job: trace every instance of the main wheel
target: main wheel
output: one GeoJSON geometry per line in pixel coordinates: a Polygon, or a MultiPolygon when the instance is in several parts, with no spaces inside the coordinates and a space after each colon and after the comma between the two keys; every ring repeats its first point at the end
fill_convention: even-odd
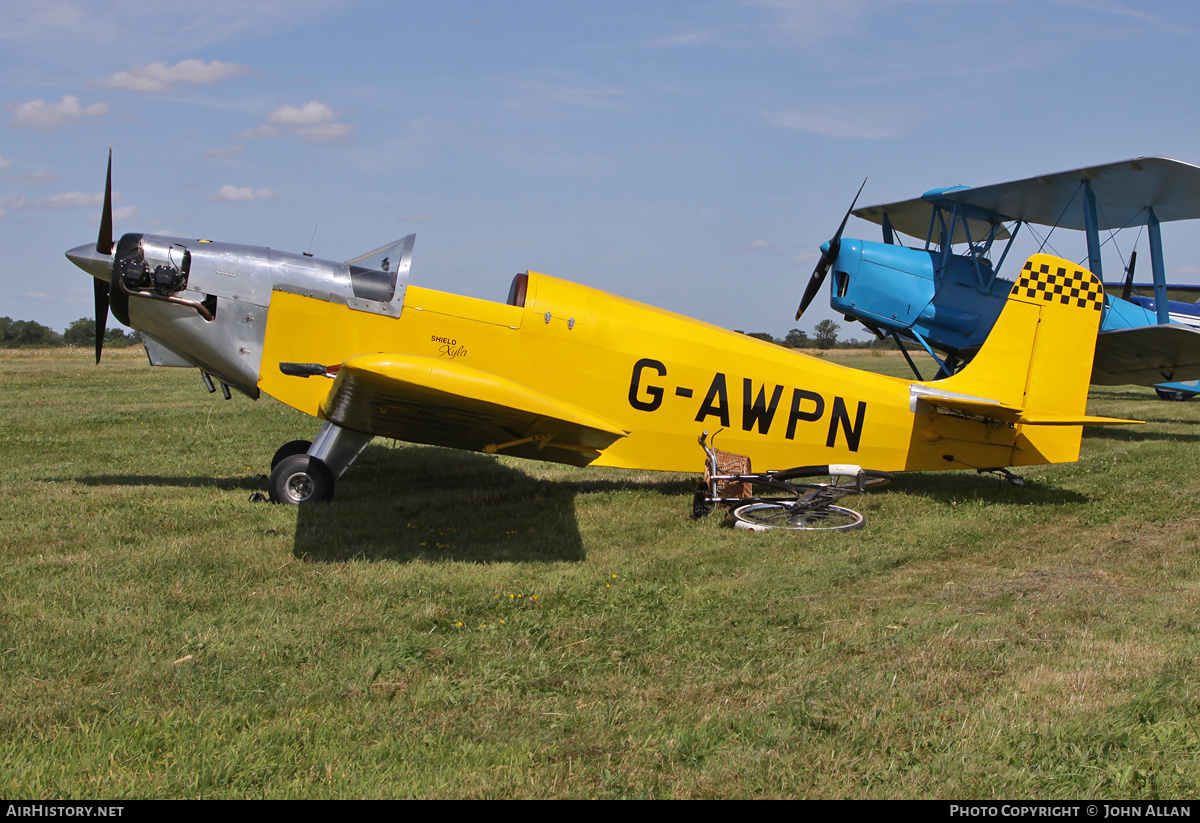
{"type": "Polygon", "coordinates": [[[295,455],[305,454],[311,446],[311,441],[303,440],[295,440],[287,443],[280,447],[272,458],[271,465],[273,471],[283,459],[295,455]]]}
{"type": "Polygon", "coordinates": [[[272,502],[293,505],[305,505],[320,502],[326,502],[332,499],[334,488],[334,478],[327,466],[320,459],[303,454],[299,454],[283,458],[272,471],[269,481],[269,495],[272,502]]]}
{"type": "Polygon", "coordinates": [[[804,509],[784,501],[776,502],[759,501],[744,504],[730,509],[726,516],[735,528],[757,531],[772,529],[846,531],[862,528],[865,521],[861,514],[845,508],[831,505],[820,508],[804,509]]]}

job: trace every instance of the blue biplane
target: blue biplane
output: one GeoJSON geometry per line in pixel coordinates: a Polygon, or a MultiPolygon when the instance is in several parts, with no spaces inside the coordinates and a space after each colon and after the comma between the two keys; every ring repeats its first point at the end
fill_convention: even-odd
{"type": "Polygon", "coordinates": [[[1108,283],[1091,382],[1098,385],[1154,385],[1164,399],[1182,399],[1200,392],[1200,305],[1168,298],[1168,289],[1185,293],[1189,286],[1167,286],[1159,225],[1163,222],[1200,218],[1200,167],[1162,157],[1144,157],[976,188],[959,186],[929,191],[918,198],[855,209],[856,198],[833,238],[821,246],[822,254],[805,291],[796,319],[805,311],[832,270],[830,305],[850,321],[859,322],[880,337],[894,337],[917,376],[922,377],[907,348],[915,343],[935,360],[939,377],[955,373],[968,362],[990,332],[1015,282],[998,275],[1019,230],[1026,224],[1083,231],[1087,242],[1087,266],[1103,280],[1100,233],[1135,227],[1147,229],[1153,276],[1152,284],[1133,284],[1136,251],[1131,254],[1123,283],[1108,283]],[[883,226],[883,243],[841,237],[850,214],[883,226]],[[924,239],[923,246],[907,247],[897,242],[897,233],[924,239]]]}

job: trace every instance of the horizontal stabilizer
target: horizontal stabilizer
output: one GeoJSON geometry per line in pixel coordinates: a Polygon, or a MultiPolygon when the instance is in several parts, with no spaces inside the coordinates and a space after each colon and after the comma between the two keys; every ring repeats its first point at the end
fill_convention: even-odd
{"type": "Polygon", "coordinates": [[[455,448],[536,457],[580,465],[592,462],[601,451],[628,433],[617,424],[593,413],[493,373],[457,363],[434,358],[399,354],[376,354],[353,357],[343,362],[321,410],[322,416],[340,426],[378,436],[455,448]]]}
{"type": "Polygon", "coordinates": [[[1148,385],[1200,379],[1200,330],[1181,324],[1170,324],[1104,331],[1098,334],[1091,381],[1095,385],[1148,385]]]}
{"type": "Polygon", "coordinates": [[[947,392],[915,384],[910,387],[910,395],[914,411],[918,411],[921,403],[952,412],[992,420],[1000,423],[1045,426],[1118,425],[1140,424],[1144,421],[1103,417],[1081,414],[1068,414],[1020,408],[993,400],[947,392]]]}

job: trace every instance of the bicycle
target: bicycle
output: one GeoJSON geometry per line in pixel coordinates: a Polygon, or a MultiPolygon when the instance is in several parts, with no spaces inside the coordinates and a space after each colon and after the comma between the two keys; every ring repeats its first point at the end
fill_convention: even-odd
{"type": "Polygon", "coordinates": [[[748,457],[718,450],[708,440],[708,430],[697,439],[706,454],[704,479],[693,497],[693,516],[697,519],[707,516],[717,505],[727,506],[726,521],[735,528],[756,531],[771,529],[846,531],[862,528],[866,520],[860,513],[836,504],[841,498],[887,485],[893,477],[889,472],[869,470],[850,464],[835,464],[799,467],[762,473],[751,473],[748,457]],[[771,496],[757,496],[754,487],[765,487],[777,493],[771,496]],[[792,482],[800,479],[828,477],[829,482],[792,482]]]}

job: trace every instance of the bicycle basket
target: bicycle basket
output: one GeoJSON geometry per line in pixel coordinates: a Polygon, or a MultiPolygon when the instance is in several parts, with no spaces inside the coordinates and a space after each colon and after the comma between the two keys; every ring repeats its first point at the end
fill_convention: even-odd
{"type": "MultiPolygon", "coordinates": [[[[715,464],[715,475],[748,475],[751,471],[751,462],[749,456],[726,452],[714,448],[715,464]]],[[[752,496],[752,484],[744,481],[724,480],[717,480],[717,494],[723,498],[747,498],[752,496]]],[[[711,487],[713,471],[706,465],[704,476],[705,485],[711,487]]]]}

